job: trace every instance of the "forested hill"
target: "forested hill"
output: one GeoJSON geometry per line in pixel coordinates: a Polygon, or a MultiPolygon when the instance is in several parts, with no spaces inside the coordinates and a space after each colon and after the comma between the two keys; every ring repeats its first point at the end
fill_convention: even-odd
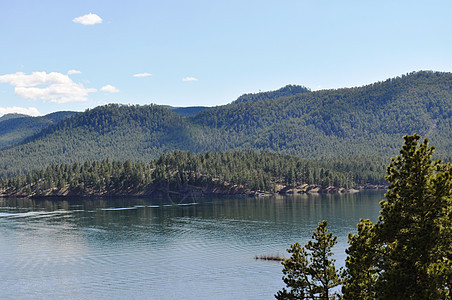
{"type": "Polygon", "coordinates": [[[296,85],[288,85],[275,91],[264,92],[256,93],[251,93],[245,94],[241,96],[236,100],[232,103],[254,102],[262,100],[274,99],[283,97],[290,96],[302,93],[307,93],[311,91],[307,88],[302,86],[296,85]]]}
{"type": "Polygon", "coordinates": [[[18,142],[41,131],[49,126],[53,125],[64,119],[74,115],[77,112],[58,112],[38,117],[33,117],[21,114],[9,114],[5,115],[0,118],[0,149],[18,142]]]}
{"type": "Polygon", "coordinates": [[[362,87],[317,91],[272,99],[235,103],[203,111],[190,119],[193,123],[227,134],[236,147],[273,150],[306,157],[352,155],[364,153],[391,156],[396,153],[403,135],[409,133],[417,133],[430,138],[441,150],[441,156],[446,156],[452,148],[452,126],[451,122],[452,112],[452,73],[417,72],[362,87]]]}
{"type": "Polygon", "coordinates": [[[21,173],[21,171],[41,168],[53,163],[63,163],[83,162],[87,160],[100,160],[108,158],[123,161],[127,159],[149,161],[162,153],[175,149],[188,150],[186,146],[194,144],[190,141],[193,132],[183,118],[169,109],[156,105],[138,106],[110,104],[85,111],[70,118],[63,120],[56,125],[48,127],[39,133],[28,138],[15,146],[1,151],[0,172],[9,175],[21,173]]]}
{"type": "Polygon", "coordinates": [[[440,149],[436,154],[449,160],[452,146],[452,73],[424,72],[410,74],[361,87],[316,91],[312,92],[303,87],[289,86],[275,92],[245,95],[228,105],[204,109],[194,115],[183,116],[165,107],[154,105],[141,106],[105,105],[73,116],[47,128],[17,145],[0,151],[0,175],[11,175],[45,167],[52,163],[69,163],[108,159],[124,161],[128,160],[149,162],[163,153],[177,149],[194,152],[237,150],[265,150],[295,155],[307,158],[353,159],[353,157],[390,157],[396,155],[404,134],[418,133],[428,138],[440,149]]]}
{"type": "Polygon", "coordinates": [[[0,117],[0,122],[12,119],[25,117],[29,117],[28,115],[16,113],[9,113],[7,114],[6,114],[0,117]]]}
{"type": "Polygon", "coordinates": [[[180,115],[184,116],[188,116],[195,115],[200,112],[206,109],[208,109],[208,107],[198,106],[194,106],[192,107],[167,107],[169,108],[173,111],[180,115]]]}

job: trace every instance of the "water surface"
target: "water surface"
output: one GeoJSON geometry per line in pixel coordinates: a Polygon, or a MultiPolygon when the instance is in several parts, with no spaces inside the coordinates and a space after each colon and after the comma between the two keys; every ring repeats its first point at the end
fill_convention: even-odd
{"type": "Polygon", "coordinates": [[[383,194],[374,192],[349,195],[327,195],[268,198],[224,198],[186,199],[181,203],[175,199],[171,201],[160,199],[84,199],[56,200],[0,199],[0,298],[5,299],[265,299],[273,299],[273,295],[282,287],[282,268],[281,263],[255,260],[256,255],[280,254],[285,256],[285,249],[293,242],[306,243],[320,220],[327,219],[329,223],[329,230],[339,237],[335,249],[338,266],[344,264],[348,233],[356,231],[356,224],[360,218],[377,219],[383,194]]]}

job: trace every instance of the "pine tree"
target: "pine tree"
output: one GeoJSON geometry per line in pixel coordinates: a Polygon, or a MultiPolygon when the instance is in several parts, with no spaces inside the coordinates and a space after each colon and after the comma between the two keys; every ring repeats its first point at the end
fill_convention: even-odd
{"type": "Polygon", "coordinates": [[[376,228],[379,238],[384,244],[384,271],[381,277],[380,284],[383,295],[399,295],[404,298],[429,299],[438,299],[449,293],[447,288],[448,280],[446,274],[437,273],[432,271],[433,265],[440,264],[444,261],[449,263],[452,258],[452,247],[450,235],[451,226],[452,182],[450,165],[444,165],[439,161],[432,161],[431,157],[434,151],[434,147],[429,147],[426,139],[418,146],[419,135],[405,136],[405,142],[399,156],[389,165],[386,178],[391,183],[385,199],[382,203],[381,219],[376,228]]]}
{"type": "Polygon", "coordinates": [[[429,146],[426,139],[419,144],[420,135],[407,135],[399,157],[392,160],[388,168],[386,177],[390,184],[388,191],[381,203],[382,209],[379,221],[374,225],[369,221],[361,221],[357,235],[350,235],[347,263],[347,275],[343,290],[346,299],[433,299],[451,299],[452,267],[452,186],[451,165],[431,160],[435,148],[429,146]]]}
{"type": "Polygon", "coordinates": [[[275,298],[280,300],[289,299],[304,299],[310,297],[313,293],[311,289],[309,263],[306,250],[297,242],[290,246],[290,248],[286,251],[291,254],[291,258],[282,262],[284,266],[283,271],[284,276],[283,280],[288,289],[284,288],[275,295],[275,298]]]}
{"type": "Polygon", "coordinates": [[[299,243],[293,244],[287,251],[292,254],[290,259],[284,261],[283,275],[283,279],[288,289],[284,288],[275,295],[275,299],[334,299],[335,297],[331,290],[341,284],[340,271],[336,269],[334,264],[335,260],[330,257],[333,255],[332,248],[337,242],[337,237],[327,231],[327,220],[322,222],[319,222],[317,228],[312,235],[312,239],[302,248],[299,243]]]}
{"type": "Polygon", "coordinates": [[[357,234],[349,234],[349,243],[350,245],[346,252],[348,256],[346,260],[346,267],[344,279],[344,284],[342,288],[343,296],[344,300],[356,300],[354,299],[366,300],[375,299],[376,295],[376,280],[378,277],[378,271],[377,267],[378,263],[378,249],[375,241],[374,224],[369,220],[364,220],[362,218],[358,226],[358,230],[357,234]]]}

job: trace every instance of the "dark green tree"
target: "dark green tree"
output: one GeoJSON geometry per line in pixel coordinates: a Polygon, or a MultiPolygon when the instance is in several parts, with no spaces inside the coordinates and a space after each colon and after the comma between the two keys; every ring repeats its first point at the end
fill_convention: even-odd
{"type": "Polygon", "coordinates": [[[346,260],[346,266],[344,280],[344,284],[342,288],[343,296],[344,300],[356,300],[354,299],[366,300],[375,299],[376,295],[376,281],[378,277],[378,251],[375,239],[375,231],[374,224],[369,220],[364,220],[362,218],[358,226],[358,230],[357,234],[349,234],[349,243],[350,245],[346,252],[348,256],[346,260]]]}
{"type": "Polygon", "coordinates": [[[327,231],[327,220],[319,223],[315,231],[313,231],[312,238],[303,248],[298,242],[294,244],[287,250],[292,256],[287,260],[283,261],[284,266],[283,271],[284,276],[283,280],[287,287],[284,288],[275,295],[275,299],[334,299],[335,295],[331,290],[341,284],[340,271],[335,268],[335,260],[331,256],[333,255],[332,248],[337,242],[337,237],[327,231]]]}
{"type": "Polygon", "coordinates": [[[426,139],[418,146],[419,135],[405,136],[405,142],[399,156],[389,165],[386,177],[390,184],[385,200],[381,202],[382,208],[381,217],[376,229],[379,240],[384,246],[383,272],[378,284],[383,297],[391,295],[407,299],[439,299],[449,294],[450,270],[435,271],[437,263],[447,267],[443,262],[449,262],[452,257],[451,228],[451,209],[452,193],[451,166],[443,164],[439,161],[433,161],[431,157],[434,151],[434,147],[430,147],[426,139]]]}
{"type": "Polygon", "coordinates": [[[420,135],[405,135],[405,142],[399,156],[392,161],[388,168],[386,177],[390,184],[388,191],[381,203],[382,209],[379,221],[374,225],[369,221],[361,221],[358,227],[358,235],[350,235],[347,264],[347,275],[343,290],[345,299],[427,299],[451,299],[450,291],[452,280],[452,186],[451,165],[431,160],[435,148],[429,146],[426,139],[419,144],[420,135]]]}
{"type": "Polygon", "coordinates": [[[310,277],[309,262],[305,248],[301,246],[298,241],[290,246],[290,248],[286,251],[291,254],[291,257],[283,262],[284,267],[283,272],[284,275],[283,280],[287,287],[278,292],[275,296],[276,299],[304,299],[309,298],[313,293],[311,286],[310,277]]]}

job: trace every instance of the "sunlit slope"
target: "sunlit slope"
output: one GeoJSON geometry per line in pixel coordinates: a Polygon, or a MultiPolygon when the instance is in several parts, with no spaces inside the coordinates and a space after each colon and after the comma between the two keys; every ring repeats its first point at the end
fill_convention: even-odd
{"type": "Polygon", "coordinates": [[[396,153],[403,135],[416,132],[431,139],[444,156],[451,150],[452,84],[452,73],[417,72],[408,75],[361,87],[300,93],[291,96],[248,102],[233,103],[203,111],[192,118],[192,122],[227,133],[235,147],[243,147],[255,149],[268,149],[308,157],[329,156],[364,153],[368,154],[391,155],[396,153]]]}
{"type": "Polygon", "coordinates": [[[219,151],[238,149],[266,150],[291,154],[308,158],[328,158],[362,156],[388,157],[396,155],[404,134],[418,133],[429,138],[437,147],[439,156],[448,159],[452,148],[452,73],[417,72],[361,87],[332,90],[312,91],[300,86],[288,86],[273,92],[244,95],[237,100],[227,105],[204,109],[195,115],[183,116],[167,108],[155,105],[141,106],[110,105],[98,107],[64,120],[25,140],[19,145],[0,151],[0,174],[11,174],[47,166],[52,163],[109,159],[122,160],[126,159],[148,161],[167,151],[178,149],[192,152],[219,151]]]}
{"type": "Polygon", "coordinates": [[[38,134],[27,139],[21,144],[1,152],[0,169],[9,173],[15,173],[26,170],[44,167],[52,163],[70,162],[92,160],[100,160],[109,158],[117,160],[124,160],[128,159],[149,161],[159,154],[176,148],[185,150],[187,142],[191,140],[189,127],[180,115],[174,113],[169,109],[154,105],[148,106],[130,106],[108,105],[90,110],[72,117],[44,130],[38,134]]]}
{"type": "Polygon", "coordinates": [[[17,114],[11,114],[5,115],[0,118],[0,149],[9,146],[35,134],[48,127],[55,124],[64,119],[74,115],[76,112],[56,112],[45,116],[35,117],[17,114]]]}

